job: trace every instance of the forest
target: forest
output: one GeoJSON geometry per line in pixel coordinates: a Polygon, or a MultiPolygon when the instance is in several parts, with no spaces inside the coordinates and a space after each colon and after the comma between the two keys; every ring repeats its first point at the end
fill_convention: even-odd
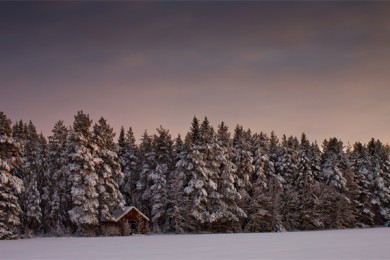
{"type": "Polygon", "coordinates": [[[173,138],[167,129],[160,126],[152,136],[145,131],[140,140],[136,140],[131,127],[125,130],[123,126],[117,138],[113,129],[103,117],[94,123],[88,114],[78,110],[72,126],[67,126],[60,119],[54,126],[50,136],[46,137],[38,132],[36,126],[31,122],[18,121],[14,123],[0,111],[0,239],[13,239],[37,236],[99,236],[100,220],[113,218],[112,211],[130,205],[135,206],[150,218],[149,233],[214,233],[237,232],[269,232],[350,228],[363,228],[390,224],[390,147],[373,138],[366,143],[355,142],[351,147],[335,137],[326,139],[320,144],[310,141],[304,133],[299,137],[289,136],[277,137],[275,133],[253,132],[238,124],[232,133],[222,121],[215,130],[206,117],[202,120],[194,117],[186,135],[173,138]]]}

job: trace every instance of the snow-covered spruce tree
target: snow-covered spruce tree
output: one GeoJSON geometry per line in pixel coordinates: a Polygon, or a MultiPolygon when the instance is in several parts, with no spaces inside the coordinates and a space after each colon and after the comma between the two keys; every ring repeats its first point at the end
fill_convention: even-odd
{"type": "Polygon", "coordinates": [[[284,179],[279,175],[275,175],[275,161],[277,160],[278,144],[278,140],[273,131],[270,139],[264,133],[253,135],[252,142],[256,149],[254,149],[254,164],[255,170],[251,180],[252,184],[252,188],[250,192],[249,210],[248,215],[248,220],[245,226],[245,231],[255,232],[262,231],[284,231],[285,229],[282,222],[281,207],[282,209],[282,196],[284,189],[283,185],[284,179]]]}
{"type": "Polygon", "coordinates": [[[297,227],[300,230],[311,230],[321,228],[325,225],[321,221],[319,210],[321,205],[318,198],[321,193],[321,187],[315,177],[314,171],[319,171],[319,166],[317,167],[315,163],[315,149],[307,138],[304,132],[301,136],[301,140],[297,152],[297,176],[294,186],[298,194],[299,201],[299,205],[297,205],[299,212],[297,227]]]}
{"type": "Polygon", "coordinates": [[[359,195],[358,202],[355,208],[356,215],[357,221],[357,225],[363,227],[370,226],[374,225],[375,216],[371,202],[372,197],[371,188],[371,181],[368,179],[372,179],[373,175],[369,173],[370,165],[370,161],[369,157],[368,150],[364,145],[359,142],[357,142],[353,145],[353,149],[349,156],[349,160],[351,164],[351,170],[353,171],[356,181],[356,182],[359,187],[359,195]]]}
{"type": "Polygon", "coordinates": [[[70,225],[70,220],[68,214],[71,201],[71,184],[69,179],[68,181],[68,162],[67,147],[68,129],[64,125],[63,121],[59,120],[54,126],[51,137],[49,135],[48,152],[48,185],[43,194],[42,200],[49,201],[44,211],[44,228],[45,232],[51,234],[59,236],[70,233],[69,227],[70,225]]]}
{"type": "Polygon", "coordinates": [[[182,140],[180,134],[175,140],[173,147],[174,168],[168,180],[168,194],[167,217],[167,224],[166,224],[169,229],[168,231],[173,231],[177,233],[184,233],[183,227],[186,227],[185,211],[190,202],[184,192],[186,176],[176,165],[180,161],[181,155],[184,151],[186,146],[182,140]]]}
{"type": "Polygon", "coordinates": [[[311,142],[310,157],[311,168],[314,178],[319,181],[323,180],[322,179],[321,174],[321,161],[322,153],[316,141],[315,140],[312,144],[311,142]]]}
{"type": "Polygon", "coordinates": [[[11,122],[2,111],[0,113],[0,239],[18,239],[20,233],[19,229],[21,222],[20,223],[21,208],[19,204],[18,196],[23,190],[23,183],[21,179],[13,175],[12,170],[21,163],[20,150],[20,144],[13,139],[12,135],[11,122]]]}
{"type": "Polygon", "coordinates": [[[115,209],[124,209],[125,202],[122,193],[120,192],[119,185],[123,179],[123,172],[122,172],[119,158],[116,152],[116,146],[114,142],[115,134],[110,126],[102,116],[93,128],[93,136],[92,138],[94,143],[97,147],[96,152],[96,156],[100,159],[100,163],[94,166],[98,177],[96,188],[98,195],[98,215],[100,221],[113,219],[112,212],[115,209]]]}
{"type": "MultiPolygon", "coordinates": [[[[247,232],[253,232],[266,231],[265,223],[270,222],[266,218],[268,211],[265,209],[265,205],[270,201],[271,197],[266,197],[268,188],[268,182],[269,176],[274,174],[274,167],[272,162],[270,162],[268,155],[269,150],[267,136],[262,133],[260,134],[254,134],[252,137],[252,151],[254,155],[253,162],[254,168],[254,173],[251,179],[252,184],[252,188],[250,192],[250,199],[248,205],[248,209],[247,213],[248,217],[243,229],[247,232]]],[[[273,230],[270,227],[269,230],[273,230]]]]}
{"type": "Polygon", "coordinates": [[[203,180],[203,189],[206,191],[204,204],[202,206],[205,210],[201,213],[203,216],[205,221],[202,229],[213,231],[224,217],[225,212],[221,207],[221,203],[222,195],[219,193],[218,186],[220,175],[219,171],[220,167],[220,163],[217,158],[219,147],[216,141],[216,135],[214,129],[210,124],[207,117],[205,117],[200,127],[200,151],[203,156],[204,167],[200,173],[203,175],[199,178],[203,180]]]}
{"type": "Polygon", "coordinates": [[[333,189],[326,189],[325,192],[329,192],[325,198],[327,200],[322,201],[324,209],[330,209],[325,213],[324,217],[326,217],[327,227],[336,228],[342,228],[349,227],[354,224],[354,217],[353,202],[349,197],[348,191],[347,175],[350,169],[349,163],[345,153],[343,150],[343,143],[336,138],[332,138],[323,142],[323,146],[322,163],[320,179],[333,189]]]}
{"type": "Polygon", "coordinates": [[[390,161],[384,145],[378,140],[375,140],[372,138],[367,145],[369,156],[370,163],[369,170],[369,174],[368,178],[371,183],[371,187],[372,195],[371,203],[373,206],[373,210],[375,214],[375,224],[381,225],[386,222],[390,220],[390,161]]]}
{"type": "Polygon", "coordinates": [[[68,212],[74,233],[84,236],[92,236],[96,235],[96,227],[99,223],[98,217],[99,213],[98,208],[99,204],[98,197],[99,194],[95,191],[98,183],[98,176],[96,172],[96,166],[101,163],[101,159],[97,157],[96,153],[98,148],[92,142],[92,138],[91,127],[92,121],[87,114],[80,111],[75,116],[73,127],[68,133],[67,147],[68,165],[65,174],[68,178],[71,189],[71,201],[68,212]]]}
{"type": "Polygon", "coordinates": [[[301,188],[305,185],[309,183],[313,183],[314,181],[314,177],[312,163],[312,149],[310,141],[307,138],[305,133],[302,133],[301,138],[301,140],[296,152],[296,166],[297,170],[296,174],[297,174],[294,186],[299,189],[301,188]]]}
{"type": "Polygon", "coordinates": [[[323,143],[323,149],[321,173],[321,178],[326,184],[339,190],[345,190],[347,183],[343,173],[348,167],[346,158],[345,154],[343,150],[343,145],[342,141],[341,141],[336,138],[330,138],[329,141],[325,139],[323,143]]]}
{"type": "Polygon", "coordinates": [[[25,236],[29,237],[37,233],[42,221],[41,196],[38,186],[38,179],[42,177],[43,173],[39,156],[39,137],[37,133],[36,128],[31,121],[24,126],[25,132],[23,136],[26,139],[22,139],[22,135],[18,138],[23,145],[22,154],[23,163],[15,169],[15,174],[21,178],[25,187],[24,193],[20,194],[20,203],[23,211],[22,218],[23,231],[25,236]]]}
{"type": "Polygon", "coordinates": [[[186,220],[185,221],[184,225],[179,228],[182,230],[187,231],[199,231],[204,228],[204,224],[209,221],[209,212],[207,211],[208,195],[205,185],[206,185],[206,179],[208,175],[204,158],[200,129],[199,120],[194,116],[192,123],[191,129],[189,133],[186,137],[186,144],[180,156],[180,159],[176,165],[177,169],[177,176],[184,178],[183,182],[184,190],[184,200],[190,202],[186,205],[185,210],[181,210],[181,218],[186,220]]]}
{"type": "Polygon", "coordinates": [[[227,127],[223,124],[219,129],[220,135],[220,144],[213,129],[206,116],[200,127],[200,138],[199,145],[193,148],[199,153],[193,157],[200,163],[193,162],[196,171],[190,177],[189,183],[185,190],[192,198],[195,204],[191,214],[195,219],[200,230],[205,230],[213,232],[218,231],[224,231],[228,228],[236,231],[240,231],[239,218],[245,218],[246,216],[242,209],[237,206],[237,202],[240,197],[239,193],[235,190],[233,173],[235,169],[231,161],[232,154],[229,142],[227,127]]]}
{"type": "Polygon", "coordinates": [[[51,184],[48,169],[48,144],[47,140],[41,132],[38,136],[37,151],[37,165],[38,169],[37,182],[39,192],[41,196],[41,202],[40,206],[42,215],[42,222],[41,227],[39,231],[41,232],[45,232],[44,226],[44,222],[45,214],[49,205],[51,198],[44,196],[47,192],[51,184]]]}
{"type": "Polygon", "coordinates": [[[275,169],[276,177],[280,182],[283,187],[282,199],[281,212],[282,217],[283,225],[287,230],[292,230],[296,229],[299,217],[298,209],[299,203],[298,195],[295,189],[294,184],[295,180],[297,177],[297,169],[296,150],[299,143],[297,139],[291,136],[288,139],[284,134],[283,136],[281,146],[277,150],[277,159],[275,165],[275,169]]]}
{"type": "Polygon", "coordinates": [[[148,178],[149,183],[150,181],[150,190],[151,196],[150,200],[151,206],[151,211],[152,231],[156,233],[164,232],[168,230],[167,219],[168,191],[168,182],[171,172],[173,169],[173,142],[168,130],[164,129],[161,125],[157,130],[158,135],[155,135],[153,149],[154,147],[156,164],[148,178]]]}
{"type": "Polygon", "coordinates": [[[245,213],[249,212],[247,207],[250,197],[248,191],[250,191],[252,187],[251,179],[255,169],[253,165],[253,156],[251,152],[251,148],[249,142],[249,138],[247,138],[247,135],[242,126],[237,125],[234,131],[233,146],[233,156],[232,161],[237,169],[236,173],[237,175],[236,188],[239,193],[241,197],[238,205],[245,213]]]}
{"type": "Polygon", "coordinates": [[[213,230],[222,231],[241,231],[240,219],[244,220],[247,216],[243,210],[238,205],[239,201],[241,197],[235,186],[236,178],[236,166],[232,163],[233,153],[233,147],[228,128],[223,122],[218,126],[217,139],[215,145],[215,156],[218,168],[216,170],[218,171],[217,182],[218,186],[217,189],[220,196],[216,202],[217,210],[214,214],[220,226],[215,228],[215,223],[213,230]]]}
{"type": "Polygon", "coordinates": [[[153,138],[148,135],[147,131],[145,131],[142,137],[140,147],[140,163],[138,173],[139,171],[139,178],[136,184],[136,191],[134,195],[135,201],[135,205],[143,212],[148,216],[152,215],[151,214],[151,188],[150,190],[151,185],[151,181],[148,177],[156,167],[155,154],[153,144],[153,138]]]}
{"type": "Polygon", "coordinates": [[[130,127],[126,133],[126,135],[123,128],[121,130],[118,141],[118,155],[120,158],[123,174],[124,172],[124,178],[122,184],[120,185],[122,194],[124,195],[127,205],[137,205],[137,201],[135,200],[134,195],[136,191],[136,185],[139,178],[138,165],[139,167],[138,149],[132,128],[130,127]]]}
{"type": "Polygon", "coordinates": [[[296,153],[298,144],[299,143],[295,138],[291,136],[287,139],[285,135],[284,135],[282,140],[282,144],[278,152],[278,157],[276,162],[275,167],[276,174],[280,176],[284,179],[284,183],[286,187],[290,188],[293,186],[294,182],[297,177],[297,157],[296,153]]]}

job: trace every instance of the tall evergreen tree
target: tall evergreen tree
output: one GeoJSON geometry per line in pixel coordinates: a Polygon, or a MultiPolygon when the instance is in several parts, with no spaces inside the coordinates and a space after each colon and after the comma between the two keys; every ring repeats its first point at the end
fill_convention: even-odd
{"type": "Polygon", "coordinates": [[[136,206],[139,208],[149,216],[151,215],[151,182],[149,175],[151,175],[153,170],[156,166],[156,157],[153,145],[153,138],[145,131],[142,137],[140,147],[140,163],[138,173],[139,171],[139,177],[137,181],[136,188],[136,192],[135,196],[136,206]]]}
{"type": "Polygon", "coordinates": [[[15,169],[15,173],[23,180],[25,188],[25,192],[20,195],[20,201],[23,212],[22,217],[22,222],[24,229],[24,234],[28,237],[37,233],[41,225],[42,218],[41,201],[41,196],[38,185],[38,181],[43,178],[44,172],[41,164],[43,163],[39,157],[39,137],[35,126],[31,121],[23,127],[23,134],[18,138],[23,145],[23,149],[21,151],[22,158],[24,163],[15,169]]]}
{"type": "Polygon", "coordinates": [[[240,220],[245,219],[247,216],[243,210],[238,204],[241,197],[235,186],[236,180],[236,172],[237,170],[235,166],[232,162],[233,156],[233,147],[228,128],[223,122],[218,126],[217,141],[215,144],[215,156],[218,168],[216,169],[218,172],[217,180],[219,197],[216,205],[217,210],[215,214],[218,217],[217,222],[221,225],[220,230],[224,230],[241,231],[240,220]]]}
{"type": "Polygon", "coordinates": [[[98,212],[99,220],[113,220],[112,211],[116,209],[124,209],[125,202],[122,193],[120,192],[119,185],[123,180],[124,175],[121,169],[120,160],[116,152],[116,146],[114,142],[114,138],[115,134],[110,126],[102,116],[93,128],[93,139],[94,143],[97,147],[96,152],[96,156],[101,160],[95,167],[96,173],[98,178],[96,186],[98,194],[98,212]]]}
{"type": "Polygon", "coordinates": [[[334,187],[340,190],[345,190],[346,188],[347,182],[344,176],[344,173],[348,166],[346,164],[346,159],[345,154],[343,150],[343,145],[342,141],[341,141],[336,138],[330,138],[328,142],[326,139],[323,143],[322,170],[321,176],[323,181],[330,186],[334,187]]]}
{"type": "Polygon", "coordinates": [[[178,171],[177,176],[183,176],[184,180],[182,182],[184,186],[184,200],[191,202],[186,206],[186,210],[182,212],[182,217],[181,218],[186,220],[185,225],[186,226],[180,227],[182,230],[189,231],[201,230],[205,224],[209,222],[210,218],[210,215],[207,208],[208,197],[207,186],[208,172],[205,160],[204,144],[202,141],[211,133],[207,133],[209,130],[207,121],[203,123],[203,134],[200,130],[199,120],[194,116],[190,132],[187,136],[185,145],[179,161],[177,164],[178,171]]]}
{"type": "Polygon", "coordinates": [[[297,152],[297,177],[295,183],[295,188],[298,194],[299,201],[299,205],[296,205],[298,209],[298,213],[297,228],[301,230],[311,230],[321,228],[325,225],[321,220],[321,216],[319,212],[321,207],[321,203],[319,199],[322,187],[319,182],[315,178],[315,172],[319,172],[320,166],[316,166],[316,156],[319,159],[320,154],[316,155],[316,146],[313,146],[307,138],[304,132],[302,133],[301,138],[297,152]]]}
{"type": "Polygon", "coordinates": [[[99,213],[98,209],[99,205],[98,196],[100,195],[96,192],[96,188],[99,178],[96,172],[96,167],[101,163],[101,159],[96,156],[98,147],[92,143],[92,138],[91,127],[92,121],[87,114],[80,111],[75,116],[73,128],[69,133],[67,143],[67,147],[68,163],[66,175],[71,186],[71,201],[68,212],[71,221],[74,227],[74,232],[80,235],[96,235],[96,227],[99,222],[99,213]]]}
{"type": "Polygon", "coordinates": [[[251,180],[255,169],[253,163],[253,156],[251,152],[251,148],[246,134],[242,126],[237,125],[234,131],[233,146],[233,157],[232,162],[237,168],[237,173],[236,189],[240,194],[241,198],[239,202],[239,207],[243,209],[246,213],[248,211],[247,207],[250,196],[248,192],[251,190],[252,186],[251,180]]]}
{"type": "Polygon", "coordinates": [[[151,184],[150,188],[151,192],[151,203],[152,207],[151,212],[151,217],[153,225],[152,230],[157,233],[168,230],[167,219],[168,191],[168,182],[173,166],[173,148],[172,150],[173,143],[169,131],[161,127],[157,130],[158,134],[154,138],[154,146],[156,165],[152,171],[148,178],[151,184]]]}
{"type": "Polygon", "coordinates": [[[359,142],[358,142],[353,145],[353,149],[350,154],[349,158],[351,165],[351,170],[353,171],[356,181],[356,182],[359,187],[359,201],[355,208],[357,217],[358,225],[363,227],[368,226],[374,225],[375,215],[371,202],[372,197],[371,186],[371,181],[373,176],[370,172],[370,160],[367,148],[359,142]]]}
{"type": "Polygon", "coordinates": [[[121,185],[121,190],[123,194],[128,205],[137,205],[136,196],[136,186],[139,179],[139,173],[138,169],[139,165],[139,152],[134,135],[131,126],[125,134],[123,127],[121,130],[118,142],[119,149],[118,154],[121,160],[122,170],[124,174],[124,179],[121,185]]]}
{"type": "Polygon", "coordinates": [[[173,146],[174,168],[170,175],[168,182],[168,194],[167,217],[167,226],[169,227],[169,231],[173,231],[177,233],[183,233],[186,224],[185,213],[186,208],[190,202],[189,201],[184,192],[186,176],[180,169],[178,166],[182,153],[184,154],[185,148],[186,147],[179,134],[175,141],[173,146]]]}
{"type": "Polygon", "coordinates": [[[0,113],[0,239],[15,239],[19,237],[19,228],[21,223],[20,218],[21,212],[21,208],[19,203],[18,196],[24,189],[22,180],[21,180],[13,174],[13,169],[21,163],[22,163],[20,155],[20,144],[13,139],[12,135],[11,122],[2,111],[0,113]]]}
{"type": "Polygon", "coordinates": [[[38,171],[37,180],[38,190],[40,194],[41,198],[41,203],[40,205],[42,217],[42,222],[40,232],[44,231],[44,220],[47,209],[51,199],[44,196],[47,192],[51,184],[48,169],[48,144],[47,140],[41,132],[38,136],[37,149],[37,161],[38,171]]]}
{"type": "Polygon", "coordinates": [[[369,168],[369,179],[371,183],[371,188],[373,196],[371,200],[372,205],[374,205],[375,219],[376,224],[382,224],[390,220],[390,185],[389,187],[390,179],[390,161],[387,154],[385,147],[380,141],[372,138],[367,145],[369,156],[370,163],[369,168]]]}
{"type": "Polygon", "coordinates": [[[64,126],[64,122],[60,120],[54,126],[51,137],[49,135],[48,152],[48,186],[43,195],[43,200],[48,201],[48,203],[44,212],[44,229],[47,233],[60,236],[69,233],[70,220],[68,216],[68,211],[71,204],[71,185],[67,170],[68,164],[67,145],[68,133],[68,129],[64,126]]]}

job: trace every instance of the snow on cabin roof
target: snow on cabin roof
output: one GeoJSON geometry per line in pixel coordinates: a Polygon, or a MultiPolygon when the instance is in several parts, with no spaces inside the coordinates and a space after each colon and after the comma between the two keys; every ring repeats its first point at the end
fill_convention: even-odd
{"type": "Polygon", "coordinates": [[[140,211],[135,207],[133,206],[128,206],[123,210],[118,209],[113,211],[112,214],[115,219],[114,222],[116,222],[120,220],[123,217],[129,212],[133,209],[137,211],[142,217],[149,221],[149,218],[147,217],[140,211]]]}

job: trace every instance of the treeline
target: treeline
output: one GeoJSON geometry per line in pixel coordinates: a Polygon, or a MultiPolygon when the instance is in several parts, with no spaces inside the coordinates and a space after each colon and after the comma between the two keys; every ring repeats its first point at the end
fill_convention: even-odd
{"type": "Polygon", "coordinates": [[[150,218],[150,231],[155,233],[218,232],[260,232],[378,226],[390,221],[390,173],[389,148],[373,138],[365,145],[358,142],[346,149],[340,139],[331,138],[322,142],[322,149],[314,142],[310,142],[304,134],[299,138],[283,136],[280,141],[275,134],[254,133],[237,125],[232,136],[223,121],[215,131],[206,118],[201,122],[194,116],[189,133],[183,139],[179,136],[174,140],[167,129],[160,127],[155,135],[150,135],[145,131],[138,146],[131,127],[126,131],[122,128],[116,143],[114,131],[103,117],[95,125],[86,113],[79,111],[75,116],[73,127],[66,127],[62,120],[56,123],[48,139],[38,132],[33,123],[16,122],[13,126],[4,113],[0,112],[0,239],[12,239],[37,235],[99,235],[100,221],[112,219],[111,211],[133,204],[150,218]]]}

